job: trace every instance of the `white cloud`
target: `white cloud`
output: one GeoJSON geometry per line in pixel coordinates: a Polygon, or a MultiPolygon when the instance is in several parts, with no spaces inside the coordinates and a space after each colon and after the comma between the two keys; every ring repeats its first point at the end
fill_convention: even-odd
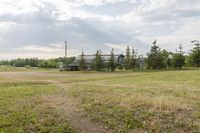
{"type": "Polygon", "coordinates": [[[14,14],[28,13],[33,12],[38,10],[39,9],[34,6],[35,5],[36,5],[40,2],[37,0],[27,0],[29,1],[25,0],[1,0],[0,4],[0,8],[1,10],[0,14],[11,14],[9,13],[14,14]]]}
{"type": "Polygon", "coordinates": [[[112,49],[112,48],[118,50],[122,52],[125,51],[127,46],[120,44],[116,44],[106,43],[105,45],[111,48],[110,49],[112,49]]]}
{"type": "MultiPolygon", "coordinates": [[[[25,58],[33,58],[37,57],[43,59],[53,58],[64,57],[64,49],[60,47],[62,46],[56,45],[44,46],[30,45],[26,45],[28,46],[17,48],[10,48],[9,52],[4,50],[0,52],[0,59],[8,59],[25,58]]],[[[68,49],[68,53],[70,56],[74,56],[79,55],[81,51],[79,50],[72,49],[68,49]]]]}
{"type": "Polygon", "coordinates": [[[3,32],[5,32],[11,29],[13,25],[14,26],[17,24],[14,22],[0,22],[0,26],[1,32],[0,30],[1,34],[3,32]]]}
{"type": "Polygon", "coordinates": [[[30,51],[45,52],[55,52],[57,50],[61,50],[59,49],[55,49],[50,47],[44,46],[37,46],[33,45],[29,45],[27,46],[26,46],[22,48],[18,48],[17,50],[21,50],[30,51]]]}
{"type": "MultiPolygon", "coordinates": [[[[0,48],[1,58],[8,57],[6,53],[12,52],[11,57],[24,56],[24,57],[32,55],[42,57],[48,55],[49,58],[63,55],[63,41],[68,40],[70,43],[69,47],[70,51],[70,55],[78,55],[81,49],[87,52],[94,52],[98,49],[102,49],[102,51],[109,52],[108,48],[115,48],[117,52],[121,53],[126,48],[127,42],[134,42],[134,46],[141,51],[147,51],[151,43],[155,39],[157,39],[161,47],[174,51],[181,42],[186,47],[190,41],[199,38],[200,31],[199,27],[200,9],[200,0],[118,0],[55,0],[57,1],[49,0],[0,0],[0,44],[0,48]],[[24,52],[25,54],[20,54],[24,52]]],[[[191,47],[187,47],[187,50],[191,47]]]]}

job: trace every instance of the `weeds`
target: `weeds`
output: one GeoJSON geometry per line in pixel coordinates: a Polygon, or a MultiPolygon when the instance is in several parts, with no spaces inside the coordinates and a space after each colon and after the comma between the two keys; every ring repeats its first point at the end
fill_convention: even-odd
{"type": "Polygon", "coordinates": [[[104,123],[105,127],[108,128],[113,129],[114,132],[122,133],[133,132],[200,132],[200,126],[198,114],[200,110],[199,102],[200,98],[199,82],[197,82],[197,79],[200,80],[199,71],[194,72],[194,71],[177,71],[172,73],[170,72],[148,72],[148,74],[137,76],[132,75],[123,79],[121,78],[114,78],[103,80],[88,82],[74,84],[70,90],[70,95],[77,98],[82,100],[82,108],[84,108],[88,115],[92,120],[104,123]]]}
{"type": "Polygon", "coordinates": [[[51,94],[55,93],[56,89],[54,86],[49,83],[41,82],[16,82],[12,83],[1,83],[0,86],[0,132],[17,132],[21,133],[26,132],[39,132],[43,133],[48,132],[68,133],[72,133],[75,131],[74,130],[65,118],[62,118],[56,109],[43,103],[40,99],[41,96],[45,94],[51,95],[51,94]]]}

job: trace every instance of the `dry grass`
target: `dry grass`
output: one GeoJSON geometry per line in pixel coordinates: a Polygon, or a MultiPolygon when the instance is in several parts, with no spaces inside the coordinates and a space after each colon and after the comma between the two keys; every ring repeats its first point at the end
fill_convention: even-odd
{"type": "Polygon", "coordinates": [[[74,85],[70,91],[71,95],[79,99],[82,99],[83,108],[87,111],[89,116],[96,121],[100,121],[104,123],[107,127],[112,129],[117,132],[131,132],[137,131],[146,132],[144,131],[153,132],[200,132],[199,114],[200,110],[200,82],[200,71],[177,71],[173,72],[154,72],[142,73],[138,75],[134,73],[128,77],[124,73],[124,78],[116,76],[115,78],[95,81],[91,81],[78,83],[74,84],[74,85]]]}
{"type": "MultiPolygon", "coordinates": [[[[199,70],[187,71],[174,71],[152,72],[118,72],[114,73],[84,72],[69,72],[59,73],[54,70],[48,72],[44,71],[34,72],[22,72],[0,73],[0,79],[2,79],[0,85],[1,90],[7,90],[6,94],[15,94],[11,97],[19,98],[16,106],[9,102],[5,102],[6,106],[13,107],[13,111],[17,108],[27,106],[27,110],[40,117],[37,122],[41,123],[42,127],[46,129],[43,124],[48,123],[49,119],[52,119],[56,126],[65,121],[70,121],[77,131],[97,132],[99,122],[103,124],[105,128],[110,129],[114,132],[195,132],[200,132],[200,72],[199,70]],[[43,83],[50,82],[62,85],[57,87],[53,92],[46,91],[48,92],[32,91],[36,88],[43,90],[49,89],[53,86],[50,84],[43,85],[43,83]],[[24,97],[19,90],[27,87],[31,89],[27,93],[28,97],[24,97]],[[52,114],[50,113],[56,114],[54,118],[44,119],[46,118],[45,114],[52,114]],[[85,115],[94,121],[92,124],[86,117],[81,115],[85,115]],[[63,88],[68,90],[61,90],[58,88],[63,88]],[[86,131],[83,127],[87,127],[86,131]],[[9,88],[8,84],[12,85],[9,88]],[[39,95],[35,92],[40,92],[39,95]],[[66,118],[62,119],[64,115],[66,118]]],[[[12,99],[7,100],[2,96],[6,93],[2,91],[0,92],[1,98],[5,101],[12,101],[12,99]]],[[[17,118],[27,119],[20,115],[17,118]]],[[[61,129],[66,127],[60,124],[61,129]]],[[[99,132],[104,131],[100,127],[99,132]]],[[[38,130],[37,125],[34,129],[38,130]]],[[[35,127],[32,124],[31,127],[35,127]]]]}
{"type": "Polygon", "coordinates": [[[72,127],[70,125],[67,120],[60,115],[59,110],[52,105],[44,101],[42,97],[45,96],[50,96],[54,95],[57,91],[56,87],[51,84],[47,82],[15,82],[17,81],[13,82],[9,81],[11,82],[1,82],[0,85],[0,132],[21,132],[19,133],[28,132],[60,132],[73,133],[74,131],[72,127]]]}

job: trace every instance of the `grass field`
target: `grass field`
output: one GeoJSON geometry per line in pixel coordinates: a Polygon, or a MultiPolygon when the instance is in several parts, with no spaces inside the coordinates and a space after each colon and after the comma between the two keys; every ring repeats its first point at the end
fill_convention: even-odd
{"type": "Polygon", "coordinates": [[[117,72],[113,73],[105,72],[65,72],[61,73],[54,70],[36,71],[23,71],[15,72],[12,68],[11,72],[6,71],[0,73],[0,132],[66,132],[70,133],[77,132],[83,132],[87,133],[98,132],[114,132],[118,133],[139,132],[187,132],[200,132],[200,70],[169,71],[151,72],[117,72]]]}

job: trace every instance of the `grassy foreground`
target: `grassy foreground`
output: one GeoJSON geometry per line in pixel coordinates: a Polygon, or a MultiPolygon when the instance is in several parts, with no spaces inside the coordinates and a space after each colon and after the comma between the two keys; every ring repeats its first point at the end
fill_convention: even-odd
{"type": "Polygon", "coordinates": [[[43,95],[52,95],[56,92],[56,88],[52,85],[48,83],[42,82],[1,82],[0,85],[0,132],[3,133],[9,133],[14,132],[18,133],[29,132],[44,132],[42,133],[49,132],[58,132],[63,133],[61,132],[69,133],[73,132],[73,129],[67,121],[60,116],[56,109],[48,105],[42,98],[43,95]]]}
{"type": "Polygon", "coordinates": [[[82,101],[82,106],[87,112],[88,116],[92,118],[95,121],[99,121],[104,123],[105,127],[113,129],[114,132],[184,132],[200,132],[200,71],[168,71],[164,72],[151,72],[139,73],[125,74],[122,77],[116,74],[115,78],[108,79],[108,78],[95,81],[81,82],[74,84],[70,92],[71,95],[82,101]]]}
{"type": "MultiPolygon", "coordinates": [[[[63,113],[65,108],[60,109],[56,106],[64,105],[66,101],[77,101],[79,110],[84,111],[86,116],[91,119],[94,123],[97,122],[101,124],[106,128],[111,130],[116,133],[141,132],[175,132],[192,132],[196,133],[200,132],[200,70],[169,71],[155,72],[117,72],[113,73],[101,72],[65,72],[61,73],[53,71],[41,71],[13,73],[0,73],[0,132],[52,132],[57,132],[72,133],[76,131],[72,126],[70,122],[63,113]],[[50,84],[57,81],[68,89],[60,91],[60,87],[50,84]],[[67,98],[70,98],[74,100],[68,100],[67,98]]],[[[84,120],[84,117],[79,118],[84,120]]]]}

